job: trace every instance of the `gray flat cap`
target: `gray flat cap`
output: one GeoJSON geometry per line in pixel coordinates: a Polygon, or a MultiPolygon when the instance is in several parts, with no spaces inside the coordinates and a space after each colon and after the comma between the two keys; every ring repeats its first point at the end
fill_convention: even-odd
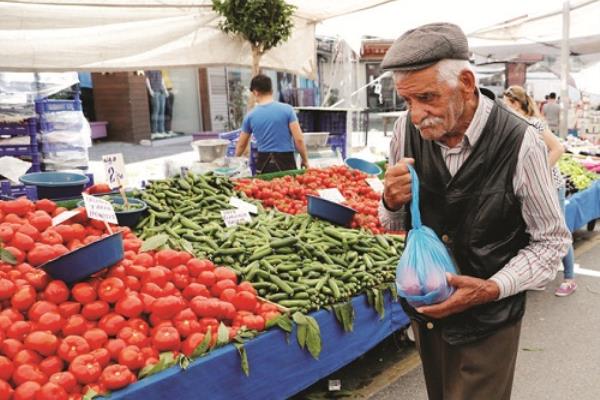
{"type": "Polygon", "coordinates": [[[402,70],[406,71],[422,69],[432,65],[443,59],[451,59],[468,60],[469,56],[468,41],[463,31],[456,25],[449,23],[432,23],[415,28],[406,32],[395,41],[387,52],[381,64],[382,70],[402,70]]]}

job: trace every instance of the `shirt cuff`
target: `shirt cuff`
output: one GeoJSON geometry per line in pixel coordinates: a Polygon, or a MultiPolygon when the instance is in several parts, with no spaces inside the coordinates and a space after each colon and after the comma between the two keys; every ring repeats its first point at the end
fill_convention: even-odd
{"type": "Polygon", "coordinates": [[[405,226],[406,212],[405,207],[401,207],[398,211],[392,211],[388,209],[382,199],[379,206],[379,218],[383,226],[386,230],[393,231],[400,231],[405,230],[405,226]]]}
{"type": "Polygon", "coordinates": [[[517,283],[518,279],[511,272],[505,271],[504,269],[499,271],[490,278],[489,279],[497,284],[499,288],[499,296],[497,300],[500,300],[518,293],[518,287],[517,283]]]}

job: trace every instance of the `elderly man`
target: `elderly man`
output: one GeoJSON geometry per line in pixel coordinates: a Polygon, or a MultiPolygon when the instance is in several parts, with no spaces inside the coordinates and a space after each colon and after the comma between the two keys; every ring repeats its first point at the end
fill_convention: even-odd
{"type": "Polygon", "coordinates": [[[397,119],[390,149],[390,167],[386,172],[380,218],[385,227],[392,230],[410,229],[409,207],[404,207],[411,201],[410,178],[406,163],[413,164],[420,179],[420,205],[423,223],[432,228],[446,245],[460,273],[447,279],[456,290],[450,298],[439,304],[414,309],[403,301],[403,306],[411,318],[418,348],[422,360],[429,399],[449,400],[510,399],[522,319],[525,309],[525,290],[542,287],[555,277],[558,263],[570,244],[570,236],[561,215],[546,158],[546,149],[532,126],[505,108],[489,91],[478,87],[468,61],[469,56],[467,39],[459,27],[444,22],[422,26],[407,32],[394,42],[382,62],[382,69],[393,71],[397,93],[407,101],[409,111],[397,119]]]}

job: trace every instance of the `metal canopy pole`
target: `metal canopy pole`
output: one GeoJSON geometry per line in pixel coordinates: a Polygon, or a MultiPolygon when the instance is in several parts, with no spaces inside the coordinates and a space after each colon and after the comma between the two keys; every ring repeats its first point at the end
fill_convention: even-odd
{"type": "Polygon", "coordinates": [[[561,100],[561,111],[559,129],[560,137],[566,138],[568,129],[569,99],[568,81],[569,71],[569,58],[570,54],[569,45],[570,17],[570,4],[569,0],[564,0],[563,5],[563,23],[561,47],[561,92],[560,96],[561,100]]]}

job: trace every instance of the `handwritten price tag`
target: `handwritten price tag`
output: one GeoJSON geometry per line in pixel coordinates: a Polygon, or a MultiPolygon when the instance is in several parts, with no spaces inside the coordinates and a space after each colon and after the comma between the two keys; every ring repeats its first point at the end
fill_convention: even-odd
{"type": "Polygon", "coordinates": [[[220,211],[221,214],[226,227],[229,227],[237,225],[241,223],[246,223],[252,221],[250,215],[247,210],[234,209],[232,210],[224,210],[220,211]]]}
{"type": "Polygon", "coordinates": [[[103,221],[114,224],[118,224],[117,218],[113,207],[111,203],[98,197],[91,196],[86,194],[82,194],[83,196],[86,211],[89,218],[103,221]]]}
{"type": "Polygon", "coordinates": [[[258,209],[256,205],[247,202],[236,197],[231,197],[229,203],[231,205],[236,208],[240,210],[244,210],[250,213],[254,214],[258,214],[258,209]]]}
{"type": "Polygon", "coordinates": [[[381,180],[377,178],[370,178],[366,179],[366,181],[371,188],[377,193],[382,193],[384,189],[384,186],[381,180]]]}
{"type": "Polygon", "coordinates": [[[103,154],[102,159],[104,167],[106,179],[110,188],[113,189],[126,186],[125,165],[123,155],[120,153],[104,155],[103,154]]]}
{"type": "Polygon", "coordinates": [[[327,189],[319,189],[318,192],[320,197],[327,200],[338,203],[341,203],[345,201],[345,198],[337,188],[331,188],[327,189]]]}

